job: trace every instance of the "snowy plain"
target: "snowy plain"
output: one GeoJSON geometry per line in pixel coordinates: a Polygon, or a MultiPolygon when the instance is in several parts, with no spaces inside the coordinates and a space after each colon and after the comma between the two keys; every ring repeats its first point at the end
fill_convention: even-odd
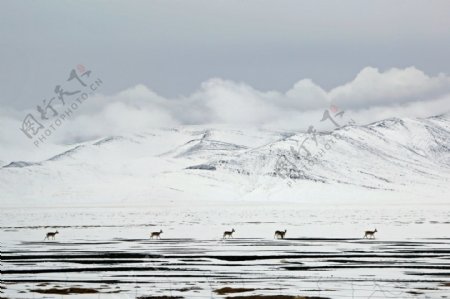
{"type": "Polygon", "coordinates": [[[130,298],[158,296],[180,296],[186,298],[222,298],[237,295],[316,296],[324,298],[442,298],[449,293],[450,241],[448,234],[450,210],[443,205],[370,207],[338,206],[306,207],[290,204],[275,205],[269,204],[231,206],[227,204],[195,206],[174,205],[165,207],[65,208],[52,208],[27,210],[7,209],[1,211],[2,245],[2,284],[6,298],[60,298],[61,295],[50,291],[72,289],[73,293],[63,296],[69,298],[130,298]],[[378,229],[375,240],[363,239],[364,231],[378,229]],[[46,231],[60,231],[55,240],[43,241],[46,231]],[[233,239],[222,240],[222,231],[236,229],[233,239]],[[223,288],[238,289],[239,293],[222,295],[216,292],[223,288]],[[288,231],[284,240],[274,239],[274,230],[288,231]],[[150,232],[162,229],[161,240],[149,239],[150,232]],[[76,288],[96,290],[94,294],[78,294],[76,288]]]}

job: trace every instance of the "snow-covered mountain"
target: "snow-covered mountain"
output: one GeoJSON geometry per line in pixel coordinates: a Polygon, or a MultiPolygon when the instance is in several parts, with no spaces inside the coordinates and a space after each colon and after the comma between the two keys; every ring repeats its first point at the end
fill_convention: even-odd
{"type": "Polygon", "coordinates": [[[92,203],[155,203],[182,200],[261,200],[311,202],[332,201],[359,201],[372,200],[381,202],[428,201],[446,202],[448,196],[450,177],[450,115],[446,114],[425,119],[389,119],[363,126],[345,126],[329,132],[290,133],[253,129],[235,129],[227,127],[206,128],[199,126],[186,126],[169,130],[157,129],[134,135],[109,137],[76,145],[59,154],[42,161],[4,161],[0,171],[0,186],[2,202],[8,205],[26,205],[59,204],[82,205],[92,203]]]}

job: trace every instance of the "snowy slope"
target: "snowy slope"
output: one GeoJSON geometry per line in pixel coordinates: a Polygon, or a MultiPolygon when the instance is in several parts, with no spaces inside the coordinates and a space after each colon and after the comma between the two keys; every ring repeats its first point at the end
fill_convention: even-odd
{"type": "Polygon", "coordinates": [[[349,126],[318,134],[276,132],[254,129],[238,129],[226,127],[209,128],[198,126],[187,126],[168,130],[157,129],[134,135],[109,137],[77,145],[64,152],[41,161],[4,161],[0,171],[1,203],[9,205],[71,204],[76,205],[99,203],[152,203],[183,200],[271,200],[305,202],[318,201],[362,201],[367,200],[397,202],[404,201],[435,201],[446,202],[450,179],[450,116],[446,114],[425,119],[390,119],[363,126],[349,126]],[[309,153],[299,147],[306,138],[305,147],[309,153]]]}

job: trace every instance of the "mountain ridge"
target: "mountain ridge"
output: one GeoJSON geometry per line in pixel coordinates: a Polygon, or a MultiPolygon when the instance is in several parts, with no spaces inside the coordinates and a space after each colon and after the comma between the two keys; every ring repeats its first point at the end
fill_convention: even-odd
{"type": "Polygon", "coordinates": [[[200,128],[186,126],[172,130],[155,129],[145,133],[123,136],[111,136],[80,144],[42,161],[14,161],[0,168],[0,184],[5,202],[67,202],[76,199],[81,201],[106,202],[138,201],[143,202],[198,199],[209,200],[217,195],[224,200],[248,199],[302,201],[309,199],[355,199],[359,197],[390,198],[401,201],[410,199],[421,200],[445,200],[450,180],[450,118],[448,113],[423,119],[396,118],[383,120],[362,126],[348,125],[326,132],[299,132],[295,134],[256,129],[200,128]]]}

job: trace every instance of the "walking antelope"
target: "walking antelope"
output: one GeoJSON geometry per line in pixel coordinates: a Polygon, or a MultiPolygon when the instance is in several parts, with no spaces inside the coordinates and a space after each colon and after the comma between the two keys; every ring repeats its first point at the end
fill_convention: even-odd
{"type": "Polygon", "coordinates": [[[377,231],[377,229],[373,230],[375,231],[365,231],[365,234],[363,238],[375,238],[374,235],[377,231]]]}
{"type": "Polygon", "coordinates": [[[150,236],[150,237],[152,240],[155,236],[157,239],[161,239],[160,234],[164,232],[161,230],[158,232],[152,232],[150,236]]]}
{"type": "Polygon", "coordinates": [[[285,233],[286,235],[287,230],[286,229],[283,231],[275,231],[274,238],[281,239],[279,238],[284,239],[285,233]]]}
{"type": "Polygon", "coordinates": [[[225,237],[232,238],[234,237],[232,236],[235,231],[234,228],[230,231],[225,231],[223,234],[223,239],[227,238],[225,237]]]}
{"type": "Polygon", "coordinates": [[[60,232],[56,231],[54,232],[49,232],[47,233],[45,238],[44,239],[44,240],[48,239],[49,241],[50,237],[54,240],[56,235],[57,234],[60,232]]]}

